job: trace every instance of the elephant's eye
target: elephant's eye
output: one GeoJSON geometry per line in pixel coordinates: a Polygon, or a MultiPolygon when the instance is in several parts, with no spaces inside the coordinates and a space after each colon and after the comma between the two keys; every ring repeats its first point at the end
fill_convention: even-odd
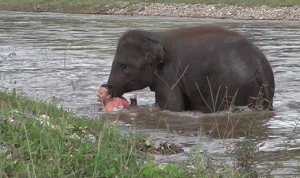
{"type": "Polygon", "coordinates": [[[130,71],[130,67],[126,65],[123,65],[121,68],[124,73],[128,73],[130,71]]]}

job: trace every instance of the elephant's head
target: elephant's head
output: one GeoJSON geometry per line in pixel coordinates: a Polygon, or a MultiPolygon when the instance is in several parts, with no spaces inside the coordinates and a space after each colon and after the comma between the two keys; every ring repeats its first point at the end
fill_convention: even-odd
{"type": "Polygon", "coordinates": [[[154,72],[156,71],[159,64],[163,63],[165,51],[163,47],[160,42],[152,37],[150,33],[143,31],[132,30],[125,33],[119,40],[115,56],[108,81],[108,84],[113,86],[113,93],[112,91],[114,97],[121,97],[124,93],[145,88],[145,87],[150,86],[150,89],[153,83],[154,72]]]}

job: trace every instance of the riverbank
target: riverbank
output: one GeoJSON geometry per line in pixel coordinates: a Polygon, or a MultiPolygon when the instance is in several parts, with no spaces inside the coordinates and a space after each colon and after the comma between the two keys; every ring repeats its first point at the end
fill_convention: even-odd
{"type": "Polygon", "coordinates": [[[265,5],[257,5],[235,4],[234,5],[221,3],[213,4],[197,4],[175,3],[168,4],[162,3],[140,3],[131,5],[128,3],[124,3],[118,7],[113,8],[109,8],[102,12],[102,14],[121,15],[144,16],[156,16],[179,17],[208,18],[226,19],[247,20],[293,20],[300,21],[300,5],[287,6],[279,7],[272,7],[265,5]]]}
{"type": "Polygon", "coordinates": [[[42,101],[38,99],[32,100],[22,96],[1,91],[0,92],[0,177],[151,177],[152,174],[162,175],[167,177],[175,173],[185,178],[185,173],[180,172],[179,169],[171,165],[166,165],[167,169],[165,167],[159,168],[153,163],[152,158],[146,154],[139,152],[137,145],[140,145],[147,138],[129,131],[126,137],[121,133],[119,124],[106,124],[105,118],[93,119],[79,116],[53,104],[42,101]]]}
{"type": "MultiPolygon", "coordinates": [[[[145,135],[138,135],[129,125],[127,130],[117,124],[105,122],[106,120],[117,119],[119,114],[108,114],[96,119],[79,116],[56,105],[37,99],[33,100],[16,94],[7,93],[0,90],[0,160],[1,164],[0,169],[0,177],[113,177],[136,178],[143,177],[147,178],[154,177],[166,177],[170,178],[191,177],[243,177],[251,175],[258,176],[256,168],[240,171],[243,167],[241,166],[233,167],[223,164],[217,169],[209,162],[207,156],[197,151],[189,154],[190,159],[189,161],[159,165],[155,163],[153,152],[153,140],[145,135]]],[[[173,154],[175,146],[165,144],[160,146],[162,154],[173,154]]],[[[243,157],[246,155],[237,155],[243,157]]]]}
{"type": "Polygon", "coordinates": [[[36,0],[38,1],[26,0],[23,1],[17,0],[6,2],[0,2],[0,10],[11,11],[52,12],[57,13],[101,14],[139,16],[152,16],[175,17],[209,18],[224,19],[251,20],[287,20],[300,21],[300,2],[292,1],[290,3],[286,3],[271,1],[255,1],[256,3],[249,0],[223,1],[229,3],[217,3],[220,1],[214,0],[203,1],[203,3],[198,3],[192,0],[188,1],[177,1],[171,0],[167,2],[161,1],[152,2],[134,1],[107,1],[105,0],[100,2],[95,0],[85,1],[68,1],[64,0],[52,1],[44,1],[36,0]]]}

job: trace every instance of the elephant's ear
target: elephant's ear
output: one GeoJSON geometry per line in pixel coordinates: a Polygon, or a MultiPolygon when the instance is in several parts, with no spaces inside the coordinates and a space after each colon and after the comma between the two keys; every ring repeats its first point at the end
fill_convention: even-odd
{"type": "Polygon", "coordinates": [[[147,55],[146,53],[147,59],[151,60],[150,62],[155,65],[156,63],[156,65],[160,64],[164,62],[165,50],[165,49],[161,44],[160,42],[151,38],[147,37],[147,55]]]}

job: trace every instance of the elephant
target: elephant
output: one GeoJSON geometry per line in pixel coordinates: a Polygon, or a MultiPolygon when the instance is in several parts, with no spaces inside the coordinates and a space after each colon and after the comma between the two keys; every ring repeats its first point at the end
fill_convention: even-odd
{"type": "Polygon", "coordinates": [[[120,97],[125,93],[149,87],[151,91],[155,91],[155,104],[163,110],[178,111],[196,110],[206,113],[232,108],[234,106],[247,106],[253,109],[273,109],[273,100],[275,88],[274,75],[269,62],[261,50],[245,37],[237,32],[213,26],[198,26],[192,27],[180,28],[154,32],[135,29],[129,30],[122,35],[118,42],[116,51],[107,83],[113,87],[112,92],[114,97],[120,97]]]}

